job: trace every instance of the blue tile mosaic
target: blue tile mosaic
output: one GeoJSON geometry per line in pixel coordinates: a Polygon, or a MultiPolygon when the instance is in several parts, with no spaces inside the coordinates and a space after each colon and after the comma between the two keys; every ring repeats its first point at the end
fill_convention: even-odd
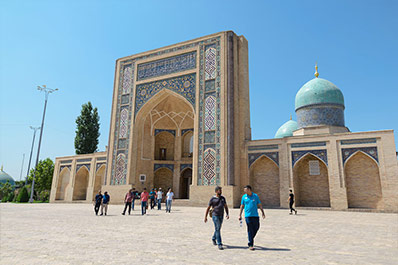
{"type": "Polygon", "coordinates": [[[181,95],[189,101],[195,110],[195,94],[196,74],[191,74],[168,79],[142,84],[136,86],[135,112],[135,116],[143,105],[156,94],[163,89],[168,89],[177,93],[181,95]]]}
{"type": "Polygon", "coordinates": [[[154,172],[161,168],[167,168],[174,172],[174,164],[154,164],[154,172]]]}
{"type": "Polygon", "coordinates": [[[204,143],[206,144],[211,143],[215,143],[215,131],[206,131],[205,134],[204,139],[204,143]]]}
{"type": "Polygon", "coordinates": [[[174,136],[176,136],[176,132],[175,130],[163,129],[155,129],[155,136],[162,132],[168,132],[172,134],[174,136]]]}
{"type": "Polygon", "coordinates": [[[76,167],[76,173],[80,168],[85,167],[89,170],[87,171],[90,171],[90,164],[78,164],[76,167]]]}
{"type": "Polygon", "coordinates": [[[308,154],[311,154],[315,156],[321,160],[327,165],[328,165],[327,152],[327,150],[307,150],[303,151],[292,151],[292,167],[294,167],[295,163],[302,157],[308,154]]]}
{"type": "Polygon", "coordinates": [[[363,139],[358,139],[342,140],[340,141],[341,145],[346,145],[363,144],[376,143],[376,138],[365,138],[363,139]]]}
{"type": "Polygon", "coordinates": [[[72,160],[64,160],[59,162],[61,163],[59,164],[65,164],[72,163],[72,160]]]}
{"type": "Polygon", "coordinates": [[[358,148],[344,148],[340,150],[342,150],[342,154],[343,164],[354,154],[359,151],[360,151],[370,156],[371,157],[378,163],[378,152],[377,147],[362,147],[358,148]]]}
{"type": "Polygon", "coordinates": [[[97,163],[96,166],[96,171],[98,171],[98,170],[102,165],[106,165],[106,163],[104,162],[100,162],[102,163],[97,163]]]}
{"type": "Polygon", "coordinates": [[[168,58],[149,62],[150,63],[139,64],[137,67],[137,81],[146,79],[165,75],[192,69],[196,68],[196,51],[184,54],[183,54],[168,58]]]}
{"type": "Polygon", "coordinates": [[[294,148],[311,147],[324,146],[326,146],[326,142],[308,142],[306,143],[295,143],[291,144],[291,147],[294,148]]]}
{"type": "Polygon", "coordinates": [[[249,162],[249,167],[258,159],[262,156],[266,156],[267,157],[273,161],[279,166],[279,152],[262,152],[258,153],[250,153],[248,154],[249,162]]]}
{"type": "Polygon", "coordinates": [[[188,128],[190,129],[185,129],[181,130],[181,136],[183,136],[183,135],[188,132],[192,132],[195,130],[192,128],[188,128]]]}
{"type": "Polygon", "coordinates": [[[335,106],[315,107],[311,106],[309,107],[305,107],[301,108],[296,111],[297,119],[298,124],[299,128],[302,128],[310,126],[329,125],[334,126],[345,126],[344,117],[344,108],[341,106],[335,106]]]}
{"type": "Polygon", "coordinates": [[[250,151],[265,150],[269,150],[278,149],[278,145],[259,145],[255,146],[249,146],[248,149],[250,151]]]}
{"type": "Polygon", "coordinates": [[[193,169],[192,164],[181,164],[180,167],[180,172],[181,172],[187,168],[193,169]]]}
{"type": "Polygon", "coordinates": [[[71,165],[61,165],[59,171],[60,173],[64,168],[68,168],[70,172],[71,168],[71,165]]]}

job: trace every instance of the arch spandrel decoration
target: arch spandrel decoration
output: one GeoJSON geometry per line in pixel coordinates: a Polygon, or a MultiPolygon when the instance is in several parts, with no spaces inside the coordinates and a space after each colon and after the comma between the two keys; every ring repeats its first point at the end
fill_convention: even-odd
{"type": "Polygon", "coordinates": [[[185,169],[190,168],[192,169],[192,167],[193,169],[192,164],[181,164],[180,167],[180,172],[184,171],[185,169]]]}
{"type": "Polygon", "coordinates": [[[359,151],[360,151],[368,155],[372,158],[378,163],[379,163],[378,158],[378,152],[377,147],[359,147],[357,148],[345,148],[341,149],[342,153],[343,164],[345,164],[348,159],[354,154],[359,151]]]}
{"type": "Polygon", "coordinates": [[[267,157],[273,161],[275,162],[275,164],[279,166],[279,152],[263,152],[259,153],[252,153],[248,154],[249,158],[249,167],[258,159],[262,156],[266,156],[267,157]]]}
{"type": "Polygon", "coordinates": [[[86,167],[89,172],[90,170],[90,164],[78,164],[76,167],[76,173],[80,168],[85,167],[86,167]]]}
{"type": "Polygon", "coordinates": [[[174,136],[176,136],[176,132],[175,130],[163,129],[155,129],[154,135],[156,136],[157,135],[160,133],[165,132],[167,132],[173,135],[174,136]]]}
{"type": "Polygon", "coordinates": [[[97,163],[96,166],[96,173],[98,171],[101,166],[106,165],[106,163],[104,162],[102,163],[97,163]]]}
{"type": "Polygon", "coordinates": [[[174,171],[174,164],[154,164],[154,172],[161,168],[166,168],[172,171],[173,173],[174,171]]]}
{"type": "Polygon", "coordinates": [[[61,171],[65,168],[68,168],[70,172],[71,168],[71,165],[61,165],[59,171],[59,172],[63,172],[61,171]]]}
{"type": "Polygon", "coordinates": [[[308,153],[313,155],[317,157],[324,162],[326,166],[328,165],[327,154],[327,150],[325,149],[323,150],[312,150],[296,151],[292,151],[292,167],[294,167],[294,166],[298,160],[299,160],[308,153]]]}

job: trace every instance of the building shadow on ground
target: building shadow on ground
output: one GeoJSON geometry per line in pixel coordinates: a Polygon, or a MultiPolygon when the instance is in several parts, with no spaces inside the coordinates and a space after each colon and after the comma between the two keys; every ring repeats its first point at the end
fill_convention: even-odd
{"type": "MultiPolygon", "coordinates": [[[[255,246],[255,250],[266,251],[291,251],[291,249],[285,248],[270,248],[259,246],[255,246]]],[[[248,249],[248,247],[246,246],[235,246],[229,245],[225,245],[223,246],[227,249],[248,249]]]]}

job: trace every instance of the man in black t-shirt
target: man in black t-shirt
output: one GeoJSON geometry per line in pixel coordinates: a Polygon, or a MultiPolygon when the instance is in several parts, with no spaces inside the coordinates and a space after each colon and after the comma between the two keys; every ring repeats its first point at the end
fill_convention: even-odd
{"type": "Polygon", "coordinates": [[[215,229],[212,239],[213,244],[218,246],[219,250],[223,250],[223,247],[221,238],[221,234],[220,232],[223,221],[224,213],[224,208],[226,212],[226,219],[229,219],[229,212],[225,198],[221,195],[222,193],[222,188],[218,186],[215,189],[215,191],[216,195],[211,198],[209,202],[209,205],[206,210],[204,222],[206,223],[207,221],[207,216],[209,213],[211,207],[212,209],[211,216],[214,223],[215,229]]]}
{"type": "Polygon", "coordinates": [[[290,191],[288,201],[289,202],[290,214],[291,215],[294,210],[295,214],[297,214],[297,209],[296,211],[293,207],[294,201],[294,195],[292,191],[292,189],[288,190],[290,191]]]}

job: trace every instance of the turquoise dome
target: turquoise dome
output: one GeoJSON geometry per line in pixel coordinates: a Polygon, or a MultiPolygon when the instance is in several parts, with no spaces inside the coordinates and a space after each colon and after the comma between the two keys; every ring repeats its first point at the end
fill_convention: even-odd
{"type": "Polygon", "coordinates": [[[282,138],[286,137],[293,136],[293,131],[297,130],[298,129],[298,125],[296,121],[290,120],[289,120],[280,127],[277,131],[274,138],[282,138]]]}
{"type": "Polygon", "coordinates": [[[331,104],[340,105],[344,107],[344,98],[342,93],[339,88],[329,81],[321,78],[314,78],[303,85],[296,95],[295,102],[295,109],[297,110],[305,106],[314,105],[331,104]]]}
{"type": "Polygon", "coordinates": [[[3,168],[1,168],[0,173],[0,183],[4,183],[3,184],[7,182],[7,179],[11,185],[14,186],[15,184],[15,182],[13,178],[5,172],[4,173],[3,168]]]}

